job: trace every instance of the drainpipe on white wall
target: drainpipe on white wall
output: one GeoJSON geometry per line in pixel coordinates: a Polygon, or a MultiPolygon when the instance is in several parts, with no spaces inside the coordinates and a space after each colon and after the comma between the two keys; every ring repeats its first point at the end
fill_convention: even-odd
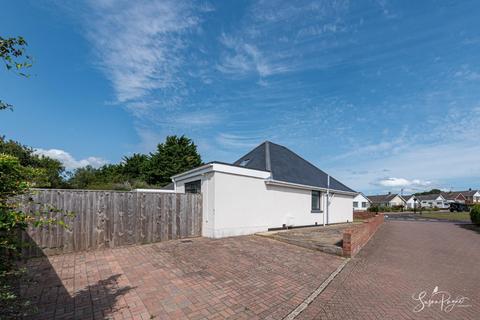
{"type": "Polygon", "coordinates": [[[326,206],[327,204],[326,211],[326,220],[327,224],[329,220],[329,215],[330,197],[330,190],[329,192],[330,186],[330,175],[328,175],[327,178],[327,201],[326,206]]]}

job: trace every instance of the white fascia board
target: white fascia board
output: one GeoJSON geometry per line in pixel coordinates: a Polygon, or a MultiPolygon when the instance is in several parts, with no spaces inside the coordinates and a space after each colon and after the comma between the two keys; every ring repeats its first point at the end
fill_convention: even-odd
{"type": "Polygon", "coordinates": [[[267,180],[264,182],[268,185],[272,185],[288,187],[301,189],[310,190],[326,191],[328,190],[329,192],[341,194],[350,195],[354,197],[358,193],[354,192],[351,192],[333,189],[321,188],[322,187],[312,186],[306,185],[293,183],[275,180],[267,180]]]}
{"type": "Polygon", "coordinates": [[[205,174],[209,172],[219,172],[250,177],[264,179],[270,179],[271,173],[267,171],[258,170],[246,168],[224,164],[216,163],[211,163],[188,171],[174,176],[172,178],[173,181],[179,181],[188,179],[197,176],[205,174]]]}
{"type": "Polygon", "coordinates": [[[172,181],[177,181],[184,180],[189,178],[207,173],[211,171],[212,171],[213,165],[214,164],[207,164],[202,166],[201,166],[182,173],[172,176],[172,181]]]}
{"type": "Polygon", "coordinates": [[[252,177],[257,178],[266,179],[271,177],[271,172],[240,167],[217,163],[213,163],[213,171],[231,174],[252,177]]]}

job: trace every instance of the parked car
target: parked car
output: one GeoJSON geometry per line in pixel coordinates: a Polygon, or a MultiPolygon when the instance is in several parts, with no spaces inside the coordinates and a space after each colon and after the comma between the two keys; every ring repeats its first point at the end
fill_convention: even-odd
{"type": "Polygon", "coordinates": [[[465,204],[461,203],[454,202],[456,203],[451,203],[449,208],[450,212],[455,212],[453,211],[460,212],[469,212],[470,210],[469,206],[465,204]]]}

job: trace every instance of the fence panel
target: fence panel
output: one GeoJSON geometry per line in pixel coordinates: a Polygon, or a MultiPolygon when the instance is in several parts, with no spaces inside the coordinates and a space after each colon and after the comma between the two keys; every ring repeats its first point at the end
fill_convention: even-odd
{"type": "Polygon", "coordinates": [[[30,241],[32,246],[24,250],[27,255],[32,256],[42,253],[47,254],[55,254],[116,247],[127,245],[138,244],[201,236],[202,214],[202,198],[200,194],[185,194],[138,192],[101,191],[54,189],[36,189],[29,195],[23,197],[23,209],[31,214],[38,212],[44,217],[56,218],[64,221],[68,228],[55,225],[45,227],[31,228],[21,237],[30,241]],[[64,215],[69,211],[72,216],[64,215]]]}

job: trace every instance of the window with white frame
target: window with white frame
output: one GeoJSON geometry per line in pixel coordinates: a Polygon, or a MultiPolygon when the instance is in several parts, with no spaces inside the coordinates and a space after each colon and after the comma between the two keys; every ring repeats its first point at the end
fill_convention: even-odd
{"type": "Polygon", "coordinates": [[[362,202],[362,208],[366,208],[367,206],[367,202],[362,202]]]}
{"type": "Polygon", "coordinates": [[[356,201],[353,202],[353,207],[356,208],[358,208],[358,202],[356,201]]]}
{"type": "Polygon", "coordinates": [[[320,212],[321,210],[321,192],[319,191],[312,191],[311,194],[311,208],[312,212],[320,212]]]}

